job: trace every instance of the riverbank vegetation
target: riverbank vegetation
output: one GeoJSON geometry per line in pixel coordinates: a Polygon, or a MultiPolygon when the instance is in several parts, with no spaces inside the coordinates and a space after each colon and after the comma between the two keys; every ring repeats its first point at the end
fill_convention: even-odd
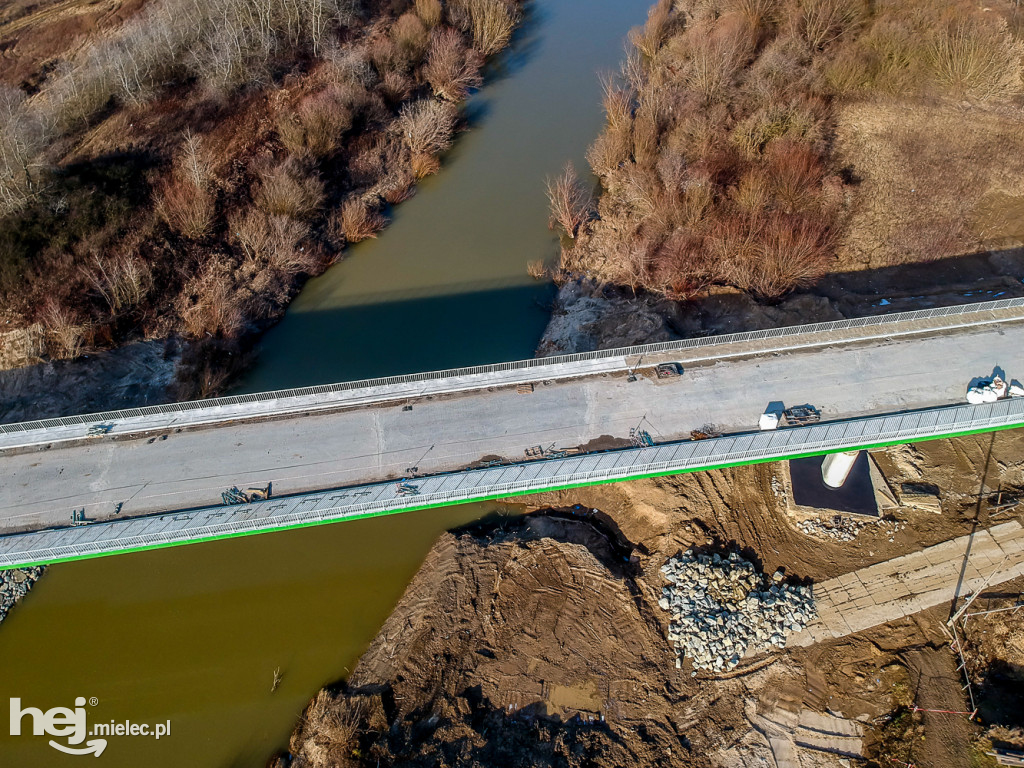
{"type": "Polygon", "coordinates": [[[884,267],[960,255],[1024,240],[1024,121],[1021,110],[1024,93],[1024,11],[1012,2],[975,3],[926,0],[658,0],[643,27],[632,31],[627,57],[618,76],[605,81],[606,126],[587,154],[601,188],[596,198],[570,168],[549,184],[553,223],[564,233],[559,278],[586,275],[598,281],[676,298],[694,297],[721,285],[771,301],[832,271],[884,267]]]}
{"type": "Polygon", "coordinates": [[[30,363],[34,355],[62,359],[139,338],[182,336],[191,341],[182,371],[183,397],[217,391],[231,367],[223,365],[258,330],[279,316],[304,279],[322,271],[351,243],[374,236],[387,222],[389,207],[412,195],[416,180],[436,171],[461,122],[458,103],[481,84],[483,63],[508,44],[522,11],[516,0],[274,0],[256,4],[239,0],[151,0],[120,5],[118,14],[94,13],[83,3],[72,29],[50,6],[15,6],[0,16],[0,39],[11,67],[0,71],[0,303],[5,331],[32,328],[37,343],[20,345],[25,355],[0,354],[5,366],[30,363]]]}

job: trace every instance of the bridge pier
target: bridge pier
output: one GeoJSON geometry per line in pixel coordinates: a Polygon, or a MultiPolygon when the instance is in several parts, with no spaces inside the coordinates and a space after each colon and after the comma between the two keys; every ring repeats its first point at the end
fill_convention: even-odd
{"type": "Polygon", "coordinates": [[[842,487],[847,479],[861,451],[847,451],[845,452],[828,454],[823,461],[821,469],[823,482],[828,487],[837,489],[842,487]]]}

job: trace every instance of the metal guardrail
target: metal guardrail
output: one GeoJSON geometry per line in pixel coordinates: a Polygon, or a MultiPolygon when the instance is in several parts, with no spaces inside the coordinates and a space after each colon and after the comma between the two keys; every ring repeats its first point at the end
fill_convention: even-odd
{"type": "Polygon", "coordinates": [[[144,407],[0,425],[0,433],[9,434],[59,427],[65,427],[167,414],[180,414],[221,407],[339,393],[368,388],[519,370],[538,370],[578,362],[693,350],[711,346],[805,335],[817,335],[842,330],[890,325],[905,322],[1018,308],[1024,308],[1024,298],[1011,298],[955,306],[912,311],[746,332],[694,338],[629,347],[452,369],[331,384],[144,407]]]}
{"type": "Polygon", "coordinates": [[[52,562],[341,520],[610,481],[780,459],[1005,428],[1024,426],[1024,398],[979,405],[959,405],[901,414],[743,434],[543,460],[417,478],[400,483],[384,482],[231,506],[206,507],[194,510],[11,535],[0,538],[0,568],[43,562],[52,562]]]}

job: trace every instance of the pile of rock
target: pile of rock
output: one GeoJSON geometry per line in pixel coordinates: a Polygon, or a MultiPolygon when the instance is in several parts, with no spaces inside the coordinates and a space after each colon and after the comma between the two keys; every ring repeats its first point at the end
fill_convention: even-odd
{"type": "Polygon", "coordinates": [[[13,606],[25,596],[43,573],[45,568],[40,566],[6,570],[0,571],[0,624],[5,619],[13,606]]]}
{"type": "Polygon", "coordinates": [[[660,570],[670,584],[664,590],[658,605],[672,615],[668,636],[676,651],[678,668],[683,657],[689,658],[694,668],[717,672],[732,670],[748,652],[758,652],[784,647],[789,633],[801,631],[817,615],[810,587],[785,584],[782,572],[778,571],[770,578],[755,569],[753,564],[733,552],[724,558],[717,554],[701,555],[689,550],[679,558],[671,558],[660,570]]]}
{"type": "Polygon", "coordinates": [[[855,539],[863,527],[867,525],[867,521],[839,515],[827,519],[819,518],[808,518],[797,524],[800,530],[807,535],[835,541],[847,542],[855,539]]]}

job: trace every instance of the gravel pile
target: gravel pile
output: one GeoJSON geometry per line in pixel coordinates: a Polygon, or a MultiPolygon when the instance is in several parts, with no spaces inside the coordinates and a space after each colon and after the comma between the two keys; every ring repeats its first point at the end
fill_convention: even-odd
{"type": "Polygon", "coordinates": [[[829,519],[809,518],[798,523],[798,527],[804,534],[821,538],[844,542],[854,540],[867,522],[837,515],[829,519]]]}
{"type": "Polygon", "coordinates": [[[678,668],[683,657],[689,658],[694,668],[715,672],[729,671],[737,666],[746,653],[785,647],[788,634],[800,631],[817,616],[810,587],[786,585],[780,570],[770,578],[756,570],[753,564],[732,552],[726,559],[718,555],[698,555],[689,550],[679,558],[672,558],[660,569],[669,583],[658,605],[672,615],[668,636],[676,651],[678,668]]]}
{"type": "Polygon", "coordinates": [[[44,566],[5,570],[0,571],[0,623],[4,620],[14,605],[18,602],[28,593],[32,586],[41,576],[45,569],[44,566]]]}
{"type": "Polygon", "coordinates": [[[895,520],[884,518],[854,518],[838,515],[827,518],[808,518],[798,523],[798,528],[805,534],[816,538],[842,542],[854,541],[862,530],[868,526],[875,526],[885,534],[890,542],[894,541],[895,533],[905,528],[906,524],[895,520]]]}

